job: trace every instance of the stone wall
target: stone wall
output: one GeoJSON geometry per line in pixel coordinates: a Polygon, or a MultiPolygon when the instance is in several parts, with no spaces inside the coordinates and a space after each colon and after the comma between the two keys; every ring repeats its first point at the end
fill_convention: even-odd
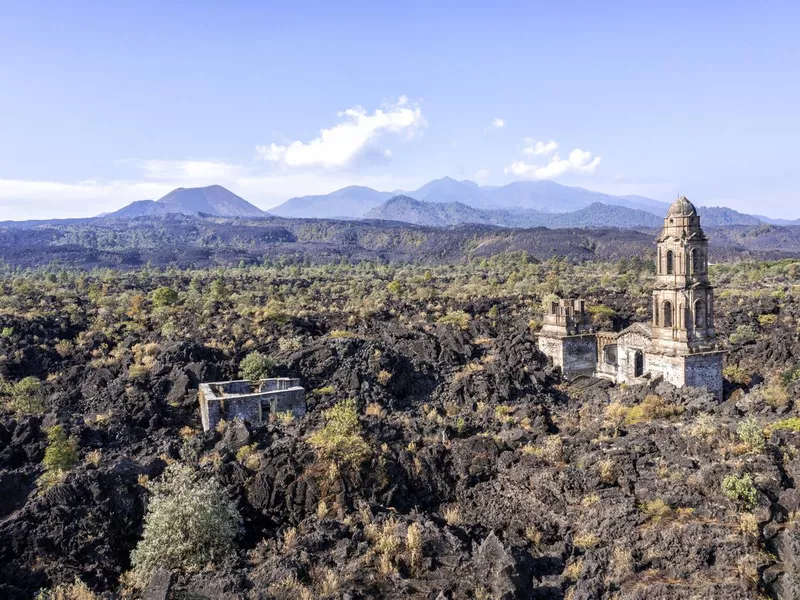
{"type": "Polygon", "coordinates": [[[582,375],[592,376],[597,368],[597,343],[594,335],[583,335],[563,338],[563,358],[562,371],[566,376],[571,377],[582,375]]]}
{"type": "Polygon", "coordinates": [[[723,379],[722,372],[723,354],[719,352],[696,354],[685,357],[685,385],[695,387],[704,387],[715,394],[718,399],[722,400],[723,388],[723,379]]]}
{"type": "Polygon", "coordinates": [[[650,371],[652,375],[662,375],[664,380],[678,387],[683,387],[685,384],[685,366],[684,357],[650,353],[646,354],[646,370],[650,371]]]}
{"type": "Polygon", "coordinates": [[[563,347],[562,338],[545,336],[541,335],[537,337],[537,344],[540,351],[551,359],[554,365],[559,366],[563,366],[563,347]]]}

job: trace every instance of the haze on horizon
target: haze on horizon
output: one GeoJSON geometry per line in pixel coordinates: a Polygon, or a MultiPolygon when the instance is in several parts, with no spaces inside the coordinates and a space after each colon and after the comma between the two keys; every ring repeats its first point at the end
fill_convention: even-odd
{"type": "Polygon", "coordinates": [[[800,6],[786,1],[760,6],[735,0],[719,7],[680,2],[648,7],[638,3],[539,5],[512,2],[499,4],[406,2],[401,6],[363,2],[321,3],[198,2],[184,5],[149,2],[103,4],[76,2],[7,3],[0,29],[0,220],[90,216],[120,208],[134,200],[159,198],[174,188],[220,184],[266,210],[293,196],[327,193],[352,184],[383,190],[412,189],[443,175],[493,186],[524,179],[550,180],[612,194],[636,194],[668,202],[681,192],[701,206],[723,205],[743,212],[793,219],[800,217],[799,149],[800,45],[796,31],[800,6]]]}

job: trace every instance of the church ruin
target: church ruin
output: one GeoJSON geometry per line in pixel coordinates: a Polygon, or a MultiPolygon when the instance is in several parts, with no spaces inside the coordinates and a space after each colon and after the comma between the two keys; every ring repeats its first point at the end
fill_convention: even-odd
{"type": "Polygon", "coordinates": [[[583,300],[561,300],[550,305],[541,330],[537,335],[538,346],[569,379],[583,375],[605,378],[618,383],[626,382],[633,383],[659,377],[676,386],[705,387],[721,399],[723,388],[722,366],[723,352],[716,349],[713,313],[714,305],[713,288],[708,281],[708,241],[700,226],[700,218],[693,204],[682,195],[670,207],[657,242],[656,280],[653,291],[651,322],[636,323],[619,332],[594,332],[590,330],[583,300]]]}
{"type": "Polygon", "coordinates": [[[306,414],[305,389],[300,386],[299,379],[289,378],[270,378],[256,381],[243,380],[201,383],[198,390],[201,418],[204,431],[213,430],[222,419],[228,421],[238,418],[260,425],[270,415],[289,412],[298,418],[306,414]]]}

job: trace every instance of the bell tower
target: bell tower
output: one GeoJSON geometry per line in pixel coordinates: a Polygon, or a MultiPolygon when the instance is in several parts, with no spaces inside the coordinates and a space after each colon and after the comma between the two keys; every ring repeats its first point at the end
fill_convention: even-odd
{"type": "Polygon", "coordinates": [[[671,206],[664,222],[664,226],[657,240],[656,280],[653,292],[652,341],[654,348],[664,353],[682,355],[700,352],[713,351],[715,346],[715,334],[713,318],[713,288],[708,281],[708,241],[700,226],[700,219],[694,206],[686,197],[680,196],[671,206]]]}

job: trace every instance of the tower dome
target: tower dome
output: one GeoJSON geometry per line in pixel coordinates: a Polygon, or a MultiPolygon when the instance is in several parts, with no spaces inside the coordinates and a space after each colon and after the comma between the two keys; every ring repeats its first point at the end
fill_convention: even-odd
{"type": "Polygon", "coordinates": [[[696,216],[697,212],[695,206],[684,196],[680,196],[670,207],[668,213],[669,216],[678,216],[682,217],[691,216],[696,216]]]}

